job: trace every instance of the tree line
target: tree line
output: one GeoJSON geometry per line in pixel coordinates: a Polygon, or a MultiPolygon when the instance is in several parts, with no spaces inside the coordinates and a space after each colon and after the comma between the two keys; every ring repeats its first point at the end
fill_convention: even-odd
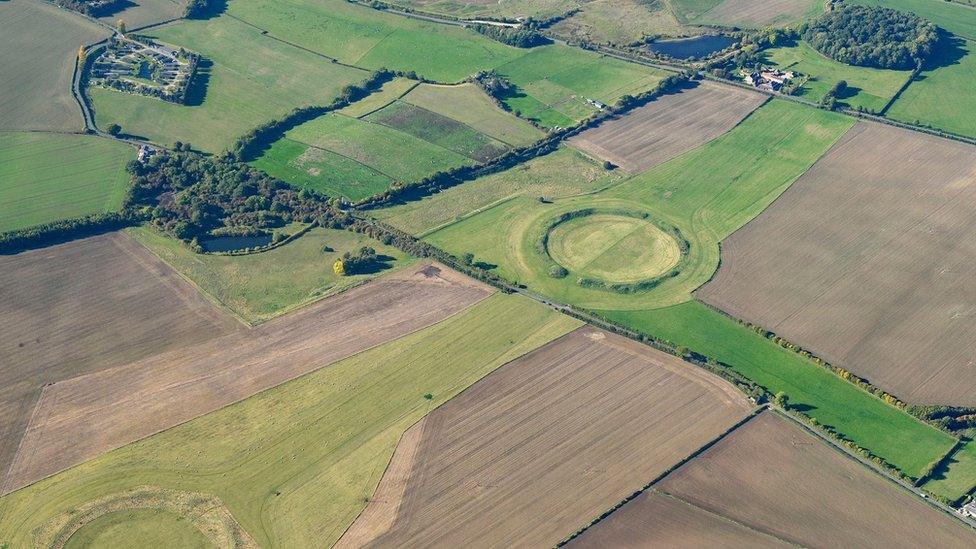
{"type": "Polygon", "coordinates": [[[477,32],[496,41],[512,46],[522,48],[530,48],[551,43],[549,39],[537,31],[529,28],[517,28],[502,26],[479,24],[470,27],[477,32]]]}

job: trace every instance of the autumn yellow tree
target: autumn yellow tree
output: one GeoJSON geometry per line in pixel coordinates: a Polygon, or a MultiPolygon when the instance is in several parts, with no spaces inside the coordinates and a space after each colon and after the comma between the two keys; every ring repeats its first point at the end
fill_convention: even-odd
{"type": "Polygon", "coordinates": [[[117,29],[120,34],[125,35],[126,31],[126,26],[124,20],[120,18],[120,19],[117,20],[117,29]]]}
{"type": "Polygon", "coordinates": [[[79,66],[84,65],[86,58],[86,53],[85,48],[83,45],[79,47],[77,55],[78,64],[81,65],[79,66]]]}
{"type": "Polygon", "coordinates": [[[334,262],[333,266],[333,270],[336,275],[341,276],[345,276],[345,270],[343,262],[341,257],[334,262]]]}

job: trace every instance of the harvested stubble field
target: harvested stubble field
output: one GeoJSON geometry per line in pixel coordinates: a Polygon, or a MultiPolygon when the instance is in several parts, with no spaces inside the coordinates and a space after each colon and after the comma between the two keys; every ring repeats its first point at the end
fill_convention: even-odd
{"type": "Polygon", "coordinates": [[[213,411],[374,346],[441,321],[491,294],[491,289],[437,265],[426,264],[394,274],[263,325],[124,365],[44,386],[1,492],[5,494],[113,449],[213,411]]]}
{"type": "Polygon", "coordinates": [[[659,547],[728,548],[735,547],[762,548],[785,548],[793,546],[772,536],[707,511],[652,488],[646,491],[599,523],[568,543],[566,547],[572,549],[598,548],[659,547]]]}
{"type": "Polygon", "coordinates": [[[610,120],[571,138],[569,143],[582,151],[613,163],[631,173],[639,173],[703,144],[727,132],[767,100],[766,96],[741,89],[705,82],[677,93],[663,96],[620,117],[610,120]]]}
{"type": "Polygon", "coordinates": [[[30,129],[79,132],[84,129],[80,108],[71,95],[72,75],[79,46],[101,40],[108,36],[109,32],[73,13],[46,2],[34,0],[12,0],[0,3],[0,101],[0,130],[30,129]],[[38,46],[38,40],[43,40],[43,46],[38,46]]]}
{"type": "Polygon", "coordinates": [[[709,304],[761,326],[868,380],[907,402],[976,406],[976,372],[971,364],[976,348],[976,279],[974,275],[976,244],[969,236],[976,230],[976,216],[970,206],[976,196],[976,150],[971,146],[900,129],[861,122],[767,210],[722,244],[722,269],[697,295],[709,304]]]}
{"type": "MultiPolygon", "coordinates": [[[[976,532],[970,527],[928,504],[906,489],[885,478],[820,440],[797,425],[771,412],[766,412],[751,420],[656,484],[654,488],[699,508],[797,545],[809,547],[972,547],[976,542],[976,532]]],[[[641,505],[640,497],[628,505],[641,505]]],[[[615,520],[612,514],[606,523],[615,520]]]]}
{"type": "Polygon", "coordinates": [[[128,186],[129,176],[125,170],[126,163],[136,157],[133,147],[116,141],[89,136],[34,132],[0,132],[0,197],[0,232],[96,213],[115,211],[120,208],[128,186]]]}
{"type": "MultiPolygon", "coordinates": [[[[497,293],[440,323],[378,346],[227,407],[106,454],[1,498],[0,530],[11,547],[31,547],[38,529],[73,516],[99,501],[125,495],[142,486],[216,496],[260,547],[330,547],[356,518],[375,489],[401,435],[412,424],[494,369],[578,327],[581,323],[525,298],[497,293]]],[[[111,525],[117,539],[133,539],[143,521],[121,522],[111,525]]],[[[91,524],[85,535],[98,535],[98,524],[91,524]]]]}
{"type": "Polygon", "coordinates": [[[734,387],[675,358],[615,335],[586,326],[501,368],[428,415],[423,424],[406,434],[401,444],[417,445],[414,449],[401,448],[376,494],[384,497],[372,501],[342,543],[386,547],[443,546],[552,546],[750,413],[750,405],[734,387]]]}
{"type": "Polygon", "coordinates": [[[0,474],[4,476],[21,440],[33,406],[44,385],[123,364],[163,352],[199,343],[244,328],[214,307],[176,273],[125,235],[112,234],[0,258],[0,330],[4,335],[4,344],[0,348],[0,474]]]}
{"type": "MultiPolygon", "coordinates": [[[[822,3],[816,0],[766,0],[759,2],[752,0],[719,0],[718,4],[693,19],[694,24],[709,24],[740,27],[760,27],[793,23],[816,16],[822,8],[822,3]]],[[[679,4],[685,4],[688,0],[679,0],[679,4]]],[[[700,0],[690,0],[696,3],[700,0]]]]}
{"type": "Polygon", "coordinates": [[[533,17],[539,19],[545,19],[557,16],[569,11],[579,5],[580,0],[507,0],[503,2],[496,0],[392,0],[390,3],[434,13],[439,13],[459,17],[488,17],[513,19],[533,17]]]}

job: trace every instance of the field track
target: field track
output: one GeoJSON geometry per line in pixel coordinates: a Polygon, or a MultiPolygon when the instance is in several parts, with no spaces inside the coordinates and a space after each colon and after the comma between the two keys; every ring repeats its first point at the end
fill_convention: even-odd
{"type": "Polygon", "coordinates": [[[451,271],[428,263],[403,271],[251,329],[100,372],[45,386],[1,492],[7,493],[110,450],[187,421],[374,346],[431,325],[492,294],[492,289],[451,271]]]}
{"type": "Polygon", "coordinates": [[[740,89],[703,82],[694,88],[661,97],[618,118],[605,122],[570,139],[569,143],[582,151],[611,162],[631,173],[642,172],[707,142],[728,131],[767,100],[765,96],[740,89]]]}
{"type": "Polygon", "coordinates": [[[552,546],[738,421],[750,411],[750,405],[732,385],[675,358],[626,339],[585,326],[497,370],[428,415],[423,425],[408,431],[370,504],[339,545],[364,545],[386,547],[445,546],[552,546]]]}
{"type": "Polygon", "coordinates": [[[976,231],[976,147],[890,127],[861,122],[761,215],[723,242],[721,267],[714,279],[697,293],[701,299],[729,313],[763,327],[866,379],[907,402],[967,406],[976,405],[976,321],[976,243],[971,237],[976,231]]]}
{"type": "Polygon", "coordinates": [[[116,233],[9,256],[0,256],[0,328],[4,343],[0,348],[0,480],[4,474],[20,441],[32,407],[44,385],[88,373],[124,364],[163,352],[199,343],[244,327],[213,306],[171,269],[124,234],[116,233]]]}
{"type": "MultiPolygon", "coordinates": [[[[812,547],[971,547],[976,543],[976,532],[919,499],[913,494],[825,444],[793,423],[767,411],[751,420],[655,485],[656,489],[704,510],[801,546],[812,547]]],[[[610,527],[616,517],[612,516],[593,528],[593,532],[610,527]]],[[[645,506],[641,496],[628,505],[645,506]]]]}

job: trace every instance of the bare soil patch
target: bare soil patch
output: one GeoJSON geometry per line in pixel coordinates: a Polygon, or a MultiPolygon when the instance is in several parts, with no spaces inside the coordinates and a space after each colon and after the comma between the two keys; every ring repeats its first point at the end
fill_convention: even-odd
{"type": "Polygon", "coordinates": [[[771,412],[766,412],[748,422],[658,483],[655,487],[697,507],[805,547],[972,547],[976,541],[973,530],[818,439],[795,424],[771,412]]]}
{"type": "Polygon", "coordinates": [[[612,163],[631,173],[642,172],[724,134],[767,100],[765,96],[745,90],[703,82],[693,88],[661,97],[618,118],[613,119],[569,139],[570,144],[582,151],[612,163]]]}
{"type": "Polygon", "coordinates": [[[462,310],[492,293],[492,289],[435,264],[421,264],[253,328],[106,370],[45,386],[3,489],[4,494],[110,450],[223,407],[371,347],[428,326],[462,310]]]}
{"type": "Polygon", "coordinates": [[[585,326],[497,370],[430,414],[392,527],[369,545],[386,547],[449,546],[456,547],[552,546],[744,417],[751,406],[731,385],[675,358],[620,337],[585,326]]]}
{"type": "Polygon", "coordinates": [[[121,232],[9,256],[0,255],[0,386],[0,480],[6,472],[21,439],[34,403],[45,385],[76,376],[128,363],[170,350],[199,343],[244,328],[239,323],[216,308],[166,265],[121,232]]]}
{"type": "Polygon", "coordinates": [[[722,243],[722,266],[712,281],[697,292],[701,299],[731,314],[767,328],[909,402],[976,406],[976,241],[972,237],[976,229],[976,147],[891,127],[860,122],[767,210],[722,243]]]}
{"type": "Polygon", "coordinates": [[[645,492],[566,545],[570,548],[670,547],[716,548],[742,547],[757,548],[784,548],[792,545],[728,519],[708,512],[672,496],[651,489],[645,492]]]}

